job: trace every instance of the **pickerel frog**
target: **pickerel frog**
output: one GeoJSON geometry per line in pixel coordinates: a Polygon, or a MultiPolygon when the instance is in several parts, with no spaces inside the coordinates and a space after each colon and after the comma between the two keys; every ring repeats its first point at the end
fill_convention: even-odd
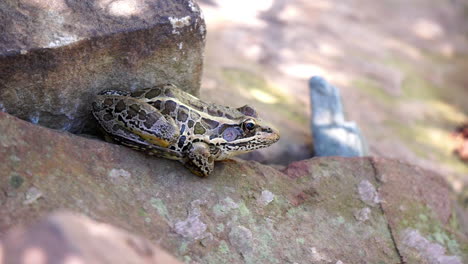
{"type": "Polygon", "coordinates": [[[214,161],[227,159],[235,155],[266,147],[278,141],[280,137],[278,131],[258,118],[255,110],[247,105],[237,108],[233,108],[204,102],[170,84],[166,84],[129,93],[120,91],[104,91],[99,93],[92,104],[93,114],[108,136],[117,142],[148,154],[180,161],[197,176],[207,176],[213,171],[214,161]]]}

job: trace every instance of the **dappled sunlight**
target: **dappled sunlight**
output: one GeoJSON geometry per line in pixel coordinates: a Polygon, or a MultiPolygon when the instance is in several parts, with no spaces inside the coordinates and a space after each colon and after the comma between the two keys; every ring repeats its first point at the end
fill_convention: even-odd
{"type": "Polygon", "coordinates": [[[426,144],[438,149],[442,153],[451,155],[452,152],[455,147],[454,143],[449,132],[440,128],[433,127],[428,125],[424,126],[415,126],[416,134],[421,137],[415,140],[421,143],[426,144]]]}
{"type": "Polygon", "coordinates": [[[203,12],[205,16],[208,25],[216,27],[218,24],[222,24],[226,22],[234,23],[242,25],[247,25],[253,27],[265,26],[265,22],[259,18],[260,13],[268,10],[273,4],[274,0],[257,0],[253,1],[247,0],[238,0],[234,1],[230,0],[221,0],[216,2],[217,6],[207,5],[202,5],[203,12]]]}
{"type": "Polygon", "coordinates": [[[98,236],[109,237],[113,236],[116,234],[114,229],[109,225],[101,223],[97,223],[89,221],[84,222],[84,223],[90,235],[98,236]]]}
{"type": "Polygon", "coordinates": [[[388,48],[399,51],[413,59],[419,59],[422,57],[421,52],[419,49],[401,40],[390,37],[388,37],[382,41],[383,45],[387,47],[388,48]]]}
{"type": "Polygon", "coordinates": [[[98,4],[100,8],[102,8],[107,11],[111,15],[117,16],[128,17],[141,14],[145,7],[144,1],[142,0],[101,0],[98,4]]]}
{"type": "Polygon", "coordinates": [[[321,76],[326,76],[328,75],[326,70],[318,65],[314,64],[304,63],[284,63],[286,64],[281,64],[279,67],[280,71],[289,76],[302,79],[308,79],[312,76],[318,75],[321,76]]]}
{"type": "Polygon", "coordinates": [[[62,263],[65,264],[85,264],[85,262],[80,258],[76,256],[71,255],[67,255],[69,256],[66,256],[62,263]]]}
{"type": "Polygon", "coordinates": [[[46,254],[42,248],[38,247],[31,247],[26,249],[25,249],[22,256],[22,263],[28,264],[39,263],[39,264],[43,263],[47,263],[47,258],[46,254]]]}
{"type": "Polygon", "coordinates": [[[466,115],[454,106],[439,100],[435,100],[428,102],[428,103],[432,109],[434,109],[438,113],[440,117],[444,118],[446,120],[455,124],[460,124],[465,121],[468,120],[468,116],[466,115]]]}
{"type": "Polygon", "coordinates": [[[328,57],[339,57],[343,55],[343,51],[338,47],[335,45],[331,43],[323,42],[319,42],[318,50],[320,54],[321,54],[328,57]]]}
{"type": "Polygon", "coordinates": [[[440,37],[444,35],[444,31],[441,25],[434,21],[429,19],[424,18],[420,18],[413,24],[411,28],[413,32],[417,36],[423,39],[428,40],[432,40],[440,37]]]}
{"type": "Polygon", "coordinates": [[[440,53],[447,58],[453,58],[455,53],[455,48],[452,43],[446,42],[439,45],[439,49],[438,47],[440,53]]]}
{"type": "Polygon", "coordinates": [[[253,97],[254,98],[259,101],[266,104],[275,104],[279,102],[278,98],[269,93],[266,92],[258,89],[252,89],[251,88],[250,93],[253,97]]]}

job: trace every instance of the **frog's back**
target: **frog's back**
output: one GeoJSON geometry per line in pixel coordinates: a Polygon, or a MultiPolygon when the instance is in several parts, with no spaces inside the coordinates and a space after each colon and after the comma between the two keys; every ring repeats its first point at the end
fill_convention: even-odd
{"type": "Polygon", "coordinates": [[[183,91],[173,85],[167,84],[168,85],[163,85],[138,91],[131,94],[133,97],[137,97],[151,104],[158,109],[162,111],[166,110],[166,114],[175,110],[174,107],[177,108],[182,107],[183,109],[187,109],[195,113],[199,113],[203,116],[206,115],[211,117],[224,118],[231,120],[240,120],[244,115],[237,109],[232,107],[214,104],[215,103],[207,103],[190,94],[183,91]]]}

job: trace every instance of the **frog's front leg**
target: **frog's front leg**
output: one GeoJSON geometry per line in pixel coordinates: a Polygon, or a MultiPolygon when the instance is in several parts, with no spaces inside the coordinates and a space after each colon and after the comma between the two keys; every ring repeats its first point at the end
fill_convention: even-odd
{"type": "Polygon", "coordinates": [[[197,142],[192,144],[186,156],[186,158],[183,162],[185,166],[193,173],[201,177],[205,177],[209,175],[213,171],[214,165],[214,159],[210,151],[210,148],[208,144],[201,142],[197,142]]]}

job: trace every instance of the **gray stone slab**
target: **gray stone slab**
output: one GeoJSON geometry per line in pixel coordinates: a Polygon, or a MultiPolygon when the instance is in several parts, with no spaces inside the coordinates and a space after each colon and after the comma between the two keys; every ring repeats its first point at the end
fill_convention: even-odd
{"type": "Polygon", "coordinates": [[[0,100],[0,109],[25,120],[52,128],[76,132],[80,132],[89,118],[90,101],[94,94],[104,89],[132,90],[157,84],[170,82],[193,94],[197,94],[201,78],[205,32],[205,24],[200,10],[196,3],[190,0],[175,0],[63,1],[59,0],[45,1],[29,1],[9,0],[0,2],[0,100]]]}

